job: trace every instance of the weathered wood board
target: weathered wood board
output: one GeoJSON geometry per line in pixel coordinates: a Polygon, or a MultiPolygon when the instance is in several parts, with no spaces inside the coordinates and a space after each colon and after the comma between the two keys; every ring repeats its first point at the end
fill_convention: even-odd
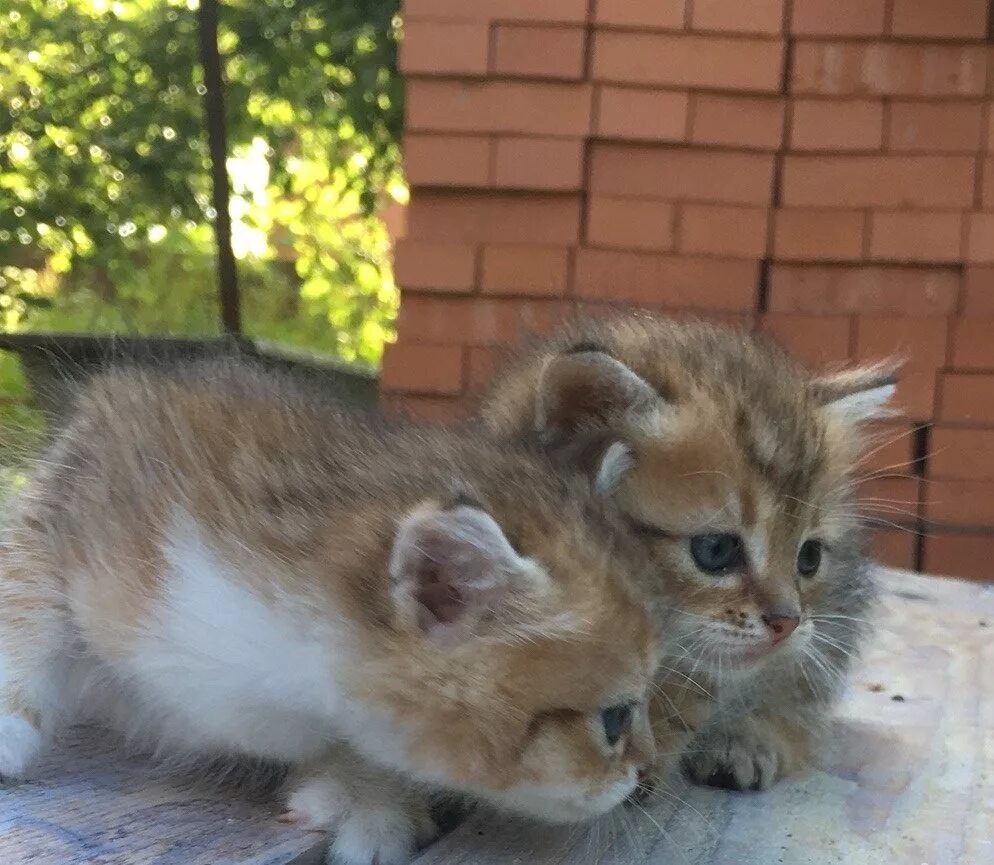
{"type": "MultiPolygon", "coordinates": [[[[781,784],[768,793],[732,794],[672,782],[668,799],[644,815],[632,811],[587,830],[546,828],[479,813],[423,853],[417,865],[585,865],[589,863],[665,865],[828,865],[994,865],[994,587],[894,573],[889,575],[876,638],[855,676],[841,710],[834,744],[819,770],[781,784]]],[[[0,864],[5,865],[272,865],[321,860],[313,850],[315,836],[289,830],[274,820],[275,810],[193,788],[150,773],[142,761],[119,758],[85,737],[52,755],[35,782],[0,790],[0,864]]]]}
{"type": "Polygon", "coordinates": [[[0,788],[0,864],[5,865],[79,865],[283,865],[315,843],[316,835],[291,830],[276,820],[276,807],[252,804],[223,791],[187,784],[155,770],[144,759],[116,756],[108,737],[79,730],[52,754],[31,781],[15,787],[0,788]]]}

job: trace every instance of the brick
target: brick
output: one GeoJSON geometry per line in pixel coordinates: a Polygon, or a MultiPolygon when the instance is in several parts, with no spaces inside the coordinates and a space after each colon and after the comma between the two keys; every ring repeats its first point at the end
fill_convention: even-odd
{"type": "Polygon", "coordinates": [[[513,24],[498,24],[495,29],[495,37],[493,70],[500,75],[570,79],[579,79],[583,77],[585,56],[585,31],[583,27],[525,26],[513,24]]]}
{"type": "Polygon", "coordinates": [[[894,0],[891,16],[890,32],[896,36],[907,37],[985,39],[987,34],[988,0],[894,0]]]}
{"type": "Polygon", "coordinates": [[[974,153],[980,148],[983,113],[982,105],[978,102],[904,102],[896,101],[891,104],[886,133],[887,149],[900,152],[962,153],[974,153]]]}
{"type": "Polygon", "coordinates": [[[927,473],[930,478],[994,481],[994,430],[952,427],[937,425],[931,433],[929,454],[927,460],[927,473]]]}
{"type": "Polygon", "coordinates": [[[489,185],[492,141],[484,136],[446,135],[430,135],[411,133],[404,137],[404,169],[410,186],[434,186],[485,187],[489,185]]]}
{"type": "Polygon", "coordinates": [[[969,207],[973,199],[975,160],[964,156],[843,155],[837,156],[815,156],[789,155],[784,159],[782,199],[785,205],[894,208],[913,207],[941,209],[946,208],[969,207]]]}
{"type": "Polygon", "coordinates": [[[636,250],[663,251],[672,250],[674,243],[675,208],[672,203],[646,199],[594,195],[589,198],[587,225],[587,242],[594,246],[636,250]]]}
{"type": "Polygon", "coordinates": [[[726,146],[775,150],[779,148],[783,133],[784,104],[780,98],[739,95],[723,95],[698,93],[693,99],[691,140],[697,143],[726,146]]]}
{"type": "Polygon", "coordinates": [[[772,194],[773,158],[771,154],[759,153],[729,152],[677,147],[656,147],[594,142],[592,146],[590,190],[597,193],[705,201],[711,202],[767,205],[772,194]]]}
{"type": "Polygon", "coordinates": [[[542,190],[578,190],[582,188],[583,148],[581,139],[536,138],[526,137],[502,137],[496,141],[495,156],[494,181],[496,186],[506,188],[542,190]]]}
{"type": "Polygon", "coordinates": [[[915,455],[917,427],[906,424],[876,422],[864,431],[865,443],[859,466],[859,472],[869,474],[891,473],[914,474],[919,470],[915,455]]]}
{"type": "Polygon", "coordinates": [[[598,108],[596,112],[595,131],[601,137],[628,140],[667,141],[680,141],[686,138],[688,117],[688,96],[685,92],[609,86],[598,86],[597,93],[598,108]]]}
{"type": "Polygon", "coordinates": [[[966,215],[968,226],[966,260],[972,263],[989,264],[994,262],[994,213],[971,213],[966,215]]]}
{"type": "Polygon", "coordinates": [[[407,202],[402,203],[389,197],[378,210],[377,215],[385,230],[386,236],[390,243],[394,243],[407,236],[407,202]]]}
{"type": "Polygon", "coordinates": [[[807,313],[816,315],[849,313],[920,316],[946,316],[955,311],[960,283],[958,271],[953,268],[931,267],[910,268],[881,266],[845,267],[840,266],[775,264],[771,270],[770,309],[775,312],[807,313]]]}
{"type": "Polygon", "coordinates": [[[979,527],[990,528],[994,527],[994,482],[985,480],[963,479],[945,479],[932,481],[929,485],[925,505],[925,513],[929,522],[960,527],[979,527]]]}
{"type": "Polygon", "coordinates": [[[488,245],[483,247],[481,263],[481,289],[484,293],[512,295],[561,296],[566,293],[568,270],[568,250],[564,247],[548,247],[524,245],[488,245]]]}
{"type": "Polygon", "coordinates": [[[892,404],[897,415],[919,422],[926,423],[932,422],[936,416],[939,375],[934,370],[920,371],[911,370],[903,372],[898,382],[892,404]]]}
{"type": "Polygon", "coordinates": [[[915,566],[917,538],[915,531],[895,529],[875,529],[872,534],[870,544],[870,555],[877,562],[885,567],[906,570],[913,570],[915,566]]]}
{"type": "Polygon", "coordinates": [[[894,212],[873,212],[870,221],[870,258],[898,262],[960,262],[962,250],[962,216],[960,212],[948,213],[898,211],[894,212]]]}
{"type": "Polygon", "coordinates": [[[870,36],[882,34],[885,26],[886,0],[793,0],[790,31],[794,34],[808,36],[870,36]]]}
{"type": "Polygon", "coordinates": [[[432,396],[398,393],[380,392],[380,409],[386,417],[403,418],[416,422],[436,424],[454,424],[466,420],[469,414],[469,409],[465,402],[455,397],[432,396]]]}
{"type": "Polygon", "coordinates": [[[773,243],[774,258],[781,261],[856,261],[862,258],[864,228],[864,212],[834,209],[789,208],[776,211],[775,216],[773,243]]]}
{"type": "Polygon", "coordinates": [[[934,371],[919,371],[912,370],[903,372],[897,384],[892,406],[898,415],[921,423],[930,423],[935,419],[937,412],[938,384],[939,374],[934,371]]]}
{"type": "Polygon", "coordinates": [[[994,316],[994,266],[986,266],[967,265],[964,269],[962,313],[966,317],[981,316],[994,316]]]}
{"type": "Polygon", "coordinates": [[[489,46],[489,28],[485,22],[430,21],[407,19],[404,23],[404,37],[400,45],[399,66],[404,74],[461,75],[472,75],[481,76],[486,74],[489,46]]]}
{"type": "Polygon", "coordinates": [[[474,241],[558,245],[569,245],[579,240],[580,222],[580,204],[578,196],[539,194],[494,193],[477,195],[462,193],[426,191],[415,195],[409,207],[408,233],[411,238],[433,240],[441,238],[454,242],[470,242],[474,241]]]}
{"type": "Polygon", "coordinates": [[[493,133],[579,137],[587,135],[590,127],[592,92],[589,85],[578,83],[506,81],[455,81],[412,78],[407,81],[407,130],[414,131],[493,133]]]}
{"type": "Polygon", "coordinates": [[[844,316],[811,316],[772,313],[765,315],[760,328],[801,361],[816,370],[830,364],[849,361],[852,319],[844,316]]]}
{"type": "Polygon", "coordinates": [[[678,29],[682,28],[684,20],[686,0],[599,0],[595,5],[596,10],[595,19],[597,23],[620,26],[653,28],[678,29]]]}
{"type": "Polygon", "coordinates": [[[764,208],[695,204],[685,204],[681,210],[679,249],[683,253],[748,258],[762,258],[766,252],[767,240],[768,210],[764,208]]]}
{"type": "Polygon", "coordinates": [[[448,292],[471,292],[475,282],[476,248],[469,244],[411,240],[407,238],[398,241],[394,250],[394,278],[401,288],[448,292]]]}
{"type": "Polygon", "coordinates": [[[415,343],[395,343],[385,346],[381,374],[381,386],[388,391],[401,391],[426,394],[454,395],[461,392],[463,385],[463,361],[461,348],[449,345],[427,345],[415,343]]]}
{"type": "Polygon", "coordinates": [[[988,158],[983,160],[981,165],[982,177],[981,203],[984,210],[994,210],[994,159],[988,158]]]}
{"type": "Polygon", "coordinates": [[[404,0],[403,10],[406,17],[482,20],[488,21],[496,19],[522,21],[583,23],[587,20],[588,0],[542,0],[541,4],[532,0],[474,0],[470,4],[463,0],[404,0]]]}
{"type": "Polygon", "coordinates": [[[994,424],[994,375],[970,373],[947,373],[942,376],[939,417],[944,421],[957,421],[988,424],[994,424]]]}
{"type": "Polygon", "coordinates": [[[917,477],[884,476],[860,479],[856,490],[861,513],[868,517],[871,525],[894,526],[917,526],[919,516],[922,483],[917,477]]]}
{"type": "Polygon", "coordinates": [[[498,348],[480,347],[473,347],[468,350],[468,388],[472,393],[477,393],[488,387],[497,371],[504,361],[505,352],[498,348]]]}
{"type": "Polygon", "coordinates": [[[957,319],[953,321],[951,364],[955,370],[994,371],[994,317],[985,318],[967,318],[957,319]]]}
{"type": "Polygon", "coordinates": [[[796,99],[792,106],[790,130],[790,149],[801,151],[874,151],[880,149],[883,141],[883,103],[879,100],[850,100],[796,99]]]}
{"type": "Polygon", "coordinates": [[[934,318],[880,317],[875,316],[858,318],[856,347],[857,359],[864,361],[872,361],[896,355],[906,358],[905,370],[910,371],[939,369],[945,365],[948,339],[948,326],[945,319],[934,318]]]}
{"type": "Polygon", "coordinates": [[[708,88],[743,91],[776,93],[779,88],[783,65],[784,52],[782,40],[683,34],[672,34],[600,30],[595,33],[593,43],[593,76],[595,80],[616,83],[652,84],[679,87],[708,88]]]}
{"type": "Polygon", "coordinates": [[[750,261],[697,258],[581,248],[576,255],[575,290],[578,297],[589,300],[608,300],[674,308],[685,308],[722,311],[746,311],[754,306],[759,265],[750,261]]]}
{"type": "Polygon", "coordinates": [[[398,332],[432,343],[450,343],[456,341],[467,346],[491,346],[509,343],[533,334],[544,334],[560,324],[570,310],[570,305],[558,300],[529,300],[464,297],[442,298],[407,294],[401,303],[397,323],[398,332]]]}
{"type": "Polygon", "coordinates": [[[866,95],[891,96],[955,96],[966,97],[983,95],[986,81],[986,53],[982,46],[975,45],[797,41],[794,47],[790,83],[792,92],[799,94],[851,96],[866,95]]]}
{"type": "Polygon", "coordinates": [[[927,573],[985,581],[994,580],[994,535],[980,534],[933,533],[929,535],[925,542],[924,568],[927,573]]]}
{"type": "Polygon", "coordinates": [[[785,0],[751,0],[747,3],[737,0],[694,0],[692,8],[691,24],[693,28],[699,30],[756,34],[779,34],[783,28],[785,0]]]}

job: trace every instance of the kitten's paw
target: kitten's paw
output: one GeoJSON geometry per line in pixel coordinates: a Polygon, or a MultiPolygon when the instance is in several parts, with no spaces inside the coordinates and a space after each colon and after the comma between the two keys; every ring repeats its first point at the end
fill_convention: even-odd
{"type": "Polygon", "coordinates": [[[383,801],[378,803],[358,806],[339,824],[332,839],[327,858],[328,865],[406,865],[414,856],[418,849],[433,840],[439,832],[427,809],[418,804],[383,801]]]}
{"type": "Polygon", "coordinates": [[[309,830],[327,830],[333,833],[327,859],[329,865],[403,865],[412,859],[417,850],[438,836],[438,829],[425,802],[413,794],[394,796],[381,788],[357,789],[328,773],[306,779],[293,789],[286,801],[287,809],[279,819],[309,830]]]}
{"type": "Polygon", "coordinates": [[[0,715],[0,782],[9,783],[23,778],[26,771],[40,752],[43,741],[41,733],[26,720],[16,715],[0,715]]]}
{"type": "Polygon", "coordinates": [[[683,760],[684,769],[692,781],[703,785],[738,791],[748,790],[759,791],[767,789],[783,774],[784,760],[779,741],[773,732],[762,726],[754,725],[735,732],[719,731],[708,731],[695,739],[683,760]]]}
{"type": "Polygon", "coordinates": [[[303,782],[288,795],[286,802],[286,810],[279,817],[280,821],[290,823],[307,830],[333,830],[344,819],[348,816],[353,805],[353,796],[345,786],[332,777],[322,776],[303,782]]]}

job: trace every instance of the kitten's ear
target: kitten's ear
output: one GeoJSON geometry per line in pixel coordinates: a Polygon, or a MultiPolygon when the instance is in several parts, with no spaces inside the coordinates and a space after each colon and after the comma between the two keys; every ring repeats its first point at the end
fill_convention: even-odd
{"type": "Polygon", "coordinates": [[[581,346],[572,351],[554,356],[545,363],[539,379],[535,409],[535,430],[548,438],[569,438],[578,432],[619,418],[627,414],[647,413],[662,405],[662,400],[650,385],[627,366],[604,352],[591,347],[581,346]]]}
{"type": "Polygon", "coordinates": [[[458,643],[482,633],[511,591],[527,587],[534,590],[545,578],[545,573],[535,562],[519,555],[509,542],[498,523],[486,512],[474,505],[458,504],[449,508],[428,505],[415,509],[399,523],[389,563],[393,597],[397,613],[405,624],[424,633],[436,642],[446,644],[458,643]]]}
{"type": "Polygon", "coordinates": [[[901,366],[900,361],[888,361],[844,370],[816,378],[813,383],[814,391],[823,411],[848,424],[856,425],[866,421],[882,419],[891,415],[893,411],[888,404],[894,394],[901,366]]]}
{"type": "Polygon", "coordinates": [[[617,489],[625,475],[635,465],[635,457],[630,447],[621,441],[612,441],[604,449],[599,458],[592,476],[592,482],[594,490],[598,495],[606,497],[614,493],[617,489]]]}

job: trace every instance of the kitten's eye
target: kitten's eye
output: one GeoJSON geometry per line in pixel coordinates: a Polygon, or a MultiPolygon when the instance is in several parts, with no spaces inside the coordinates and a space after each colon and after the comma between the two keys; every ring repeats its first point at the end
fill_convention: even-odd
{"type": "Polygon", "coordinates": [[[800,548],[797,559],[797,569],[800,574],[804,576],[811,576],[819,569],[822,557],[823,547],[822,542],[815,540],[808,540],[803,543],[800,548]]]}
{"type": "Polygon", "coordinates": [[[736,535],[723,533],[698,535],[690,538],[690,552],[695,562],[700,569],[708,573],[716,574],[740,567],[745,563],[745,556],[741,538],[736,535]]]}
{"type": "Polygon", "coordinates": [[[633,707],[631,703],[605,708],[601,713],[601,718],[606,740],[610,746],[614,746],[631,728],[633,715],[633,707]]]}

